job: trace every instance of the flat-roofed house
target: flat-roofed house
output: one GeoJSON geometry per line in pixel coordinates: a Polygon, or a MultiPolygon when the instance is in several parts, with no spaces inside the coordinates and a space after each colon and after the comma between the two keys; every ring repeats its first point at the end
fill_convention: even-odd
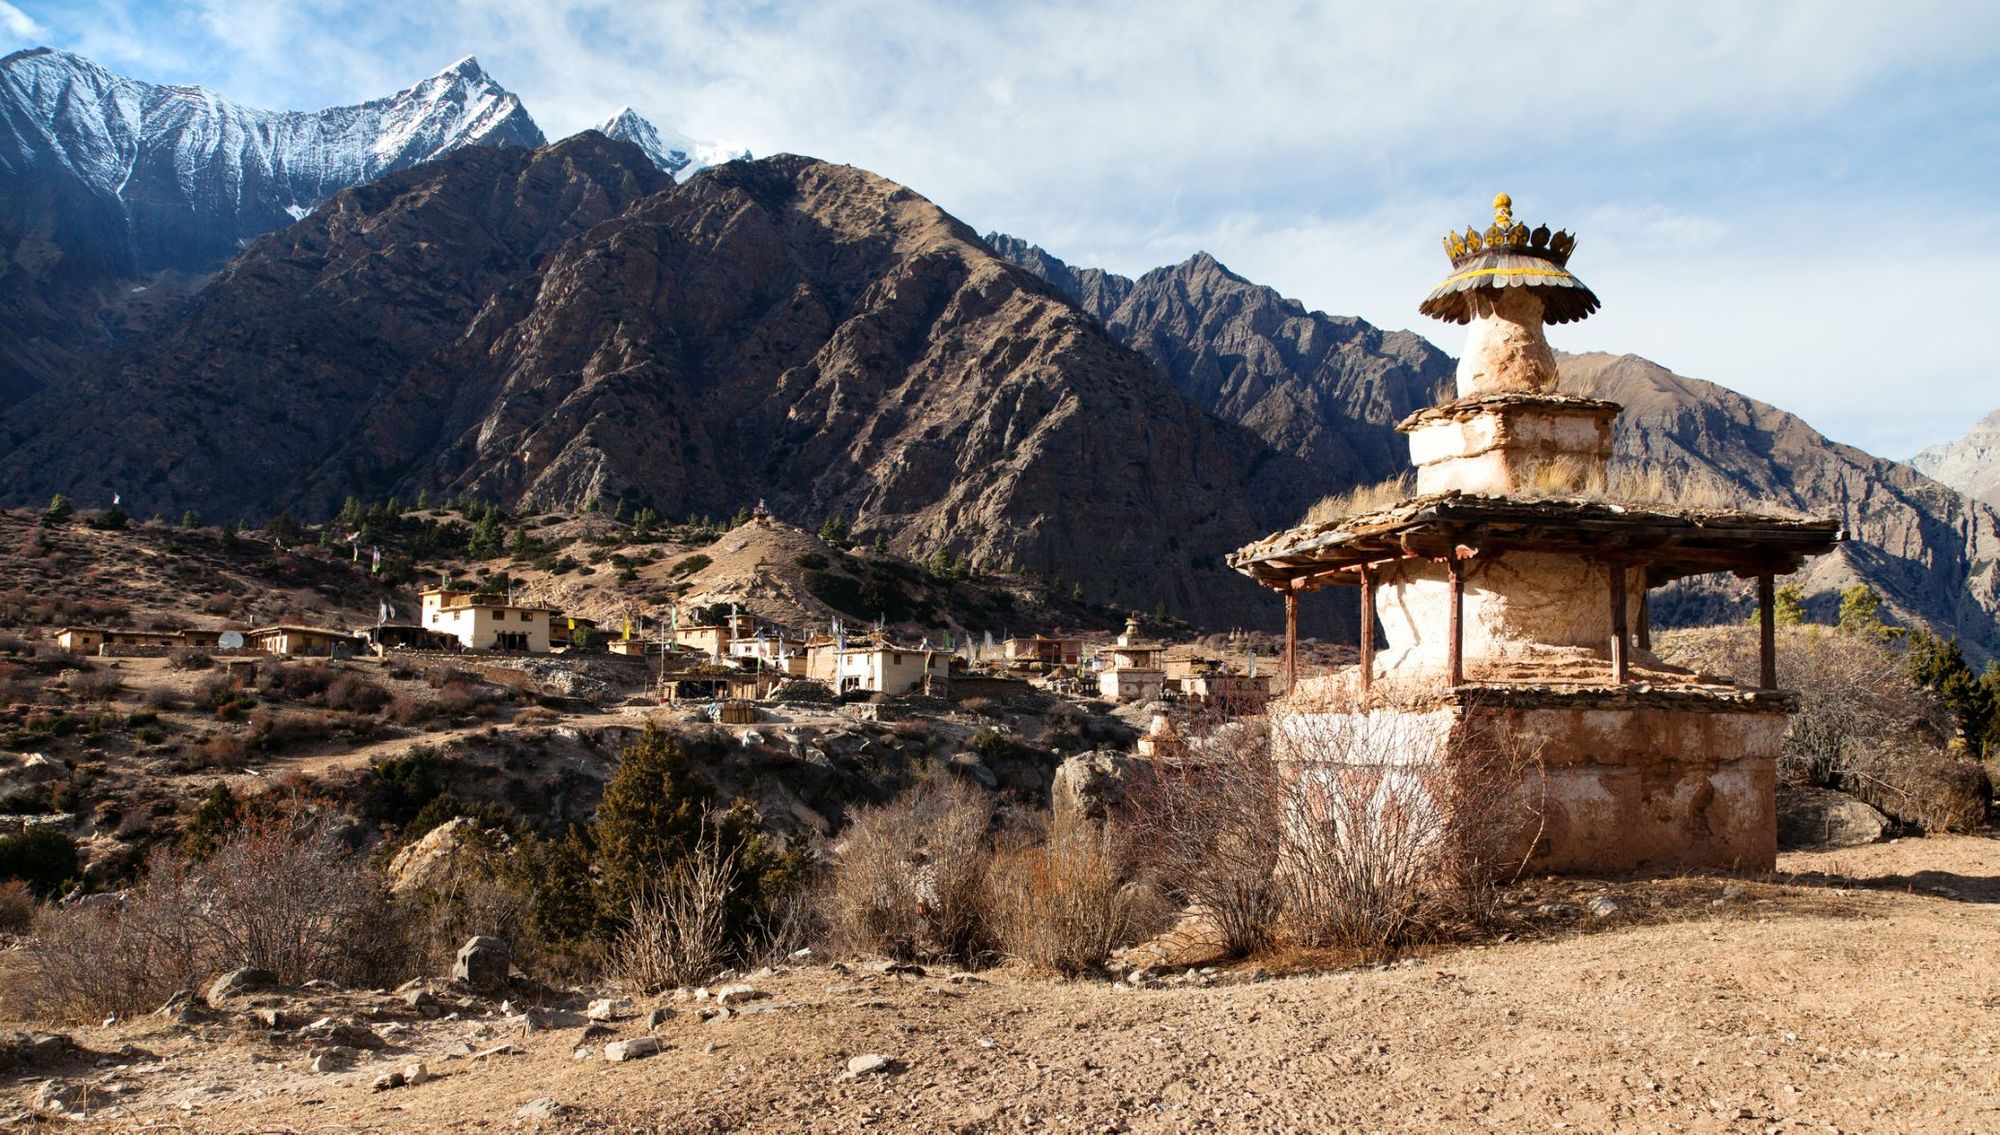
{"type": "Polygon", "coordinates": [[[359,641],[354,635],[340,630],[281,624],[257,628],[245,633],[246,644],[249,648],[267,653],[309,657],[333,657],[353,653],[359,641]]]}
{"type": "Polygon", "coordinates": [[[1047,636],[1035,634],[1030,636],[1009,637],[1003,644],[1004,658],[1009,661],[1022,661],[1039,662],[1051,666],[1078,666],[1082,659],[1082,639],[1074,636],[1047,636]]]}
{"type": "Polygon", "coordinates": [[[516,603],[499,594],[447,588],[429,588],[421,592],[420,620],[424,629],[453,637],[465,648],[546,653],[551,649],[551,623],[556,613],[553,608],[536,604],[516,603]]]}
{"type": "Polygon", "coordinates": [[[836,666],[836,691],[863,690],[894,695],[923,691],[932,677],[945,678],[946,656],[940,652],[878,643],[834,651],[836,666]]]}

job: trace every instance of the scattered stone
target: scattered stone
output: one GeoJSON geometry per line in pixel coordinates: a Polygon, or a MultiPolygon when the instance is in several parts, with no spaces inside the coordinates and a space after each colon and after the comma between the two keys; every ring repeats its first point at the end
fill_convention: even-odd
{"type": "Polygon", "coordinates": [[[872,1053],[852,1057],[847,1063],[844,1078],[853,1079],[872,1074],[884,1074],[891,1070],[894,1061],[885,1055],[872,1053]]]}
{"type": "Polygon", "coordinates": [[[539,1120],[558,1118],[568,1110],[565,1106],[551,1098],[541,1097],[520,1106],[516,1111],[517,1118],[539,1120]]]}
{"type": "Polygon", "coordinates": [[[924,967],[913,963],[891,961],[882,967],[881,972],[886,975],[895,976],[925,977],[927,973],[924,967]]]}
{"type": "Polygon", "coordinates": [[[410,1086],[415,1086],[423,1084],[431,1077],[427,1067],[423,1062],[416,1062],[405,1067],[402,1071],[405,1083],[410,1086]]]}
{"type": "Polygon", "coordinates": [[[1609,917],[1620,912],[1624,908],[1616,899],[1608,895],[1600,895],[1591,899],[1586,905],[1586,910],[1592,915],[1599,918],[1609,917]]]}
{"type": "Polygon", "coordinates": [[[351,1059],[328,1052],[313,1057],[310,1066],[312,1071],[317,1074],[328,1074],[343,1071],[351,1065],[351,1059]]]}
{"type": "Polygon", "coordinates": [[[468,940],[458,951],[452,973],[452,979],[463,982],[478,992],[491,992],[504,989],[508,984],[511,966],[510,948],[503,940],[488,936],[477,936],[468,940]]]}
{"type": "Polygon", "coordinates": [[[594,1000],[589,1003],[584,1015],[592,1021],[604,1021],[621,1019],[632,1014],[635,1009],[633,1001],[628,998],[594,1000]]]}
{"type": "Polygon", "coordinates": [[[457,817],[432,829],[419,839],[400,850],[391,860],[387,872],[389,891],[397,897],[447,884],[464,857],[473,849],[479,830],[475,821],[468,817],[457,817]]]}
{"type": "Polygon", "coordinates": [[[402,1087],[406,1085],[406,1076],[402,1071],[396,1070],[383,1073],[375,1078],[371,1086],[374,1091],[384,1091],[402,1087]]]}
{"type": "Polygon", "coordinates": [[[210,984],[205,993],[205,1000],[212,1007],[219,1008],[229,999],[276,988],[279,984],[276,975],[267,970],[251,967],[245,967],[220,975],[210,984]]]}
{"type": "Polygon", "coordinates": [[[77,1085],[47,1079],[39,1086],[32,1100],[32,1106],[38,1112],[66,1116],[76,1115],[81,1112],[80,1090],[77,1085]]]}
{"type": "Polygon", "coordinates": [[[580,1028],[587,1026],[593,1018],[570,1010],[530,1008],[524,1013],[529,1031],[580,1028]]]}
{"type": "Polygon", "coordinates": [[[440,1008],[437,998],[426,989],[420,987],[402,994],[403,1004],[427,1018],[436,1016],[440,1008]]]}
{"type": "Polygon", "coordinates": [[[622,1062],[650,1057],[659,1053],[662,1048],[661,1042],[656,1038],[648,1036],[607,1044],[604,1049],[604,1059],[610,1062],[622,1062]]]}
{"type": "Polygon", "coordinates": [[[770,994],[743,984],[736,984],[723,987],[716,991],[715,999],[718,1004],[724,1006],[733,1006],[752,1001],[768,998],[770,994]]]}
{"type": "Polygon", "coordinates": [[[503,1043],[472,1053],[470,1058],[476,1061],[498,1056],[507,1056],[519,1054],[521,1050],[515,1045],[511,1043],[503,1043]]]}
{"type": "Polygon", "coordinates": [[[663,1007],[655,1007],[648,1013],[646,1022],[649,1029],[656,1029],[671,1019],[675,1014],[671,1008],[663,1007]]]}

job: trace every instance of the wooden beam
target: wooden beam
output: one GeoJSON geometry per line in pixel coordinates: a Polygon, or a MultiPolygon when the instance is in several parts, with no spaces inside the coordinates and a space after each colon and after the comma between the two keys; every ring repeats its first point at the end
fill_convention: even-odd
{"type": "Polygon", "coordinates": [[[1447,561],[1449,588],[1448,621],[1448,662],[1447,679],[1450,686],[1455,687],[1464,684],[1463,651],[1463,615],[1464,579],[1463,568],[1459,560],[1452,558],[1447,561]]]}
{"type": "Polygon", "coordinates": [[[1635,628],[1636,645],[1640,650],[1651,651],[1650,624],[1650,591],[1644,585],[1646,577],[1642,569],[1640,577],[1642,586],[1640,596],[1635,628]]]}
{"type": "Polygon", "coordinates": [[[1768,572],[1758,575],[1759,632],[1760,689],[1777,689],[1775,657],[1775,620],[1774,577],[1768,572]]]}
{"type": "Polygon", "coordinates": [[[1375,650],[1374,625],[1376,619],[1373,570],[1367,565],[1362,565],[1358,570],[1361,584],[1360,620],[1360,686],[1364,692],[1371,689],[1375,650]]]}
{"type": "Polygon", "coordinates": [[[1607,565],[1612,629],[1610,647],[1613,682],[1619,685],[1628,684],[1629,675],[1626,576],[1626,565],[1619,560],[1607,565]]]}
{"type": "Polygon", "coordinates": [[[1298,590],[1287,590],[1284,597],[1285,607],[1285,662],[1286,692],[1290,693],[1295,687],[1297,678],[1297,624],[1298,590]]]}

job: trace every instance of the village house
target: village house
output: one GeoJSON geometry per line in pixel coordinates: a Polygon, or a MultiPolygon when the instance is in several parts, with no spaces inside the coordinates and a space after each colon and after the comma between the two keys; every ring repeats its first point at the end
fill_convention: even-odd
{"type": "Polygon", "coordinates": [[[463,648],[547,653],[551,648],[550,625],[556,613],[552,608],[536,604],[514,603],[503,595],[448,588],[428,588],[421,592],[421,623],[425,629],[455,638],[463,648]]]}
{"type": "Polygon", "coordinates": [[[834,687],[837,692],[862,690],[892,695],[929,692],[934,685],[940,692],[948,680],[947,656],[937,651],[904,647],[882,642],[873,642],[830,652],[834,662],[834,687]]]}
{"type": "Polygon", "coordinates": [[[1009,662],[1038,662],[1048,666],[1078,666],[1082,662],[1083,643],[1081,638],[1072,636],[1049,636],[1036,634],[1029,636],[1017,636],[1006,639],[1002,645],[1004,659],[1009,662]]]}
{"type": "Polygon", "coordinates": [[[157,631],[79,626],[65,626],[56,632],[55,641],[63,650],[78,653],[93,653],[105,646],[188,647],[215,648],[223,632],[219,630],[185,630],[157,631]]]}
{"type": "Polygon", "coordinates": [[[273,654],[310,657],[343,657],[353,654],[361,641],[350,633],[332,629],[280,624],[257,628],[244,633],[246,644],[250,649],[273,654]]]}
{"type": "Polygon", "coordinates": [[[794,675],[806,675],[808,667],[806,641],[778,626],[768,626],[747,637],[739,637],[729,643],[728,654],[731,658],[760,669],[778,671],[794,675]]]}
{"type": "Polygon", "coordinates": [[[552,649],[566,649],[585,639],[594,639],[601,642],[603,637],[597,634],[600,625],[597,620],[575,615],[561,614],[552,617],[549,624],[549,640],[552,649]]]}
{"type": "Polygon", "coordinates": [[[677,626],[671,631],[674,642],[678,645],[701,651],[713,658],[720,658],[730,653],[731,644],[754,634],[754,618],[747,614],[737,614],[718,623],[677,626]]]}

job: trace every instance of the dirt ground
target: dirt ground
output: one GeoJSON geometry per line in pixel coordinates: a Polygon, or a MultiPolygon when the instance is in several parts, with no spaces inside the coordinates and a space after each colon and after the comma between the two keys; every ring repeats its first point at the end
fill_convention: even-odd
{"type": "Polygon", "coordinates": [[[314,1074],[303,1048],[278,1045],[245,1018],[185,1028],[153,1018],[70,1034],[91,1054],[11,1082],[24,1109],[50,1074],[82,1096],[85,1129],[222,1131],[641,1130],[855,1131],[1520,1130],[1747,1132],[1752,1131],[2000,1131],[2000,841],[1989,833],[1784,856],[1771,879],[1533,880],[1510,896],[1524,933],[1488,946],[1439,950],[1399,965],[1272,977],[1246,969],[1141,988],[1039,979],[1005,970],[969,977],[811,964],[747,980],[764,998],[722,1020],[703,1021],[697,1000],[642,1001],[606,1035],[586,1037],[580,1027],[531,1030],[489,1003],[457,1019],[386,1022],[386,996],[364,1014],[392,1045],[345,1072],[314,1074]],[[659,1056],[618,1064],[602,1059],[604,1043],[651,1033],[665,1044],[659,1056]],[[428,1083],[376,1092],[374,1078],[417,1059],[427,1063],[428,1083]],[[889,1058],[885,1071],[850,1077],[848,1060],[869,1053],[889,1058]],[[657,1003],[676,1012],[649,1031],[645,1012],[657,1003]],[[1606,916],[1588,910],[1603,895],[1620,907],[1606,916]],[[470,1056],[504,1042],[515,1052],[470,1056]],[[536,1100],[551,1119],[520,1112],[536,1100]]]}

